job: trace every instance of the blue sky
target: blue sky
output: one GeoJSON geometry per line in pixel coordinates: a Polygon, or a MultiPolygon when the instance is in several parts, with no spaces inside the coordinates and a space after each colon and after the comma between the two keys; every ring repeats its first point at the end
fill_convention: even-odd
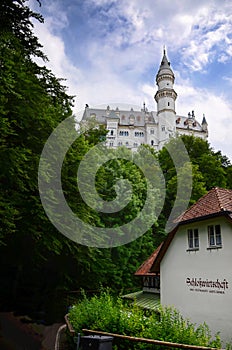
{"type": "Polygon", "coordinates": [[[209,126],[209,142],[215,151],[220,150],[232,160],[232,0],[111,0],[43,0],[40,8],[35,0],[29,0],[30,7],[44,16],[45,24],[35,23],[34,29],[49,59],[48,65],[57,77],[65,78],[70,94],[76,95],[74,114],[80,116],[86,103],[91,107],[100,105],[127,104],[142,107],[144,101],[149,110],[156,110],[156,104],[153,97],[156,91],[155,78],[162,57],[163,45],[166,46],[168,57],[175,75],[175,89],[178,94],[176,105],[176,113],[187,116],[188,112],[194,110],[197,118],[201,122],[204,113],[209,126]]]}

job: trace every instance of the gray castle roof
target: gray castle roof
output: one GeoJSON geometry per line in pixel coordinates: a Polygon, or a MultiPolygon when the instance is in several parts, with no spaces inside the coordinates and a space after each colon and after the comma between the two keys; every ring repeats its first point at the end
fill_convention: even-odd
{"type": "Polygon", "coordinates": [[[170,67],[170,63],[167,58],[165,50],[164,51],[164,52],[162,60],[160,65],[159,70],[157,74],[156,79],[158,79],[158,77],[164,74],[168,74],[173,76],[174,78],[174,74],[171,68],[170,67]]]}
{"type": "MultiPolygon", "coordinates": [[[[118,121],[120,126],[125,126],[125,127],[133,125],[136,127],[144,127],[148,124],[152,125],[157,125],[158,121],[157,112],[153,111],[149,111],[146,109],[141,109],[141,111],[134,111],[132,108],[130,111],[126,110],[119,110],[117,107],[115,110],[111,110],[108,105],[107,109],[102,109],[92,108],[86,107],[82,120],[90,120],[91,118],[95,118],[97,122],[107,125],[107,119],[114,119],[118,121]]],[[[192,130],[196,131],[201,132],[203,131],[202,126],[195,118],[193,111],[191,115],[190,112],[186,118],[186,116],[176,115],[176,128],[184,130],[192,130]]],[[[203,117],[203,122],[201,123],[206,123],[205,117],[203,117]]]]}

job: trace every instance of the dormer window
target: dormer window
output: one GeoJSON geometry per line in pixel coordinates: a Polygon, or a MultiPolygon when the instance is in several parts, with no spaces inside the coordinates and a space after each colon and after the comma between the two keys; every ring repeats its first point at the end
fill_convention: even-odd
{"type": "Polygon", "coordinates": [[[212,225],[208,226],[208,242],[209,248],[217,248],[222,246],[221,229],[220,225],[212,225]]]}

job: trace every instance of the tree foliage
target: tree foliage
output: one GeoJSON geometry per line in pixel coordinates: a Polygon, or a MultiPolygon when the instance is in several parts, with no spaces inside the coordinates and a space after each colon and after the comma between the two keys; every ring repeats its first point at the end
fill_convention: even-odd
{"type": "MultiPolygon", "coordinates": [[[[1,297],[5,305],[12,307],[22,306],[24,312],[46,311],[57,309],[57,301],[67,290],[91,290],[110,285],[115,291],[136,287],[141,283],[132,276],[137,268],[151,253],[165,236],[165,224],[175,199],[178,181],[175,165],[166,148],[157,153],[148,146],[141,148],[137,155],[124,148],[119,148],[115,153],[115,159],[109,160],[98,169],[95,181],[96,189],[100,197],[109,204],[116,198],[116,187],[118,179],[126,179],[131,183],[132,197],[126,187],[124,193],[129,201],[123,210],[108,215],[92,208],[84,202],[77,185],[77,171],[80,163],[87,152],[100,142],[104,141],[107,132],[103,127],[94,125],[81,130],[81,134],[69,149],[64,160],[62,170],[62,184],[65,197],[72,211],[84,221],[96,227],[119,227],[124,224],[134,219],[146,204],[148,183],[141,168],[135,164],[137,156],[145,172],[153,175],[151,180],[157,183],[157,187],[152,191],[151,208],[156,208],[162,205],[162,177],[166,183],[166,199],[159,220],[154,222],[144,235],[125,245],[103,249],[85,246],[75,243],[62,235],[50,222],[41,204],[38,188],[38,168],[41,152],[49,136],[60,123],[68,117],[72,118],[74,131],[75,121],[72,115],[72,105],[73,97],[68,95],[62,80],[58,79],[44,66],[39,66],[33,58],[46,59],[37,37],[33,33],[32,18],[44,22],[41,16],[31,11],[24,0],[2,0],[0,4],[1,15],[0,36],[0,171],[0,259],[1,297]],[[151,165],[146,150],[150,153],[157,165],[151,165]],[[160,166],[162,170],[161,176],[158,170],[160,166]]],[[[189,136],[184,136],[183,140],[192,164],[193,184],[190,205],[214,185],[232,188],[232,168],[228,158],[212,150],[208,142],[189,136]]],[[[183,181],[188,175],[188,165],[180,169],[180,174],[183,181]]],[[[54,174],[54,169],[47,169],[45,174],[49,182],[54,174]]],[[[149,220],[149,215],[145,213],[142,220],[149,220]]]]}

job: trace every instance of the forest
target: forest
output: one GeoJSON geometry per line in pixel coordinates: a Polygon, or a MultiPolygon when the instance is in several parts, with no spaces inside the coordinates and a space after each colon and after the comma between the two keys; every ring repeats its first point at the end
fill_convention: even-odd
{"type": "MultiPolygon", "coordinates": [[[[187,178],[190,170],[189,165],[181,164],[178,172],[167,147],[158,152],[147,146],[139,150],[147,167],[146,156],[143,157],[144,149],[148,150],[162,170],[165,181],[165,197],[161,212],[146,233],[126,244],[107,248],[91,247],[74,242],[60,233],[50,221],[41,203],[38,185],[38,170],[41,153],[48,138],[57,126],[68,117],[72,119],[73,130],[76,130],[75,116],[72,110],[74,97],[68,95],[64,80],[55,76],[45,65],[47,59],[38,38],[34,35],[32,20],[43,22],[42,16],[32,11],[25,0],[2,0],[0,6],[1,15],[0,30],[0,166],[0,218],[1,222],[0,233],[0,310],[15,310],[52,322],[63,315],[72,299],[78,297],[81,290],[94,294],[103,287],[109,287],[116,294],[140,289],[140,281],[134,277],[135,271],[160,243],[167,233],[165,227],[176,198],[178,177],[187,178]],[[36,64],[38,57],[44,61],[44,65],[36,64]]],[[[102,127],[96,127],[86,132],[82,132],[67,152],[62,168],[62,186],[67,202],[74,213],[85,222],[97,227],[118,227],[133,220],[142,209],[146,201],[147,183],[144,174],[132,160],[124,160],[129,156],[130,151],[121,147],[116,152],[118,159],[112,159],[100,167],[96,175],[96,188],[101,198],[108,202],[115,198],[115,183],[118,178],[126,178],[131,184],[133,193],[130,201],[120,213],[108,215],[92,209],[84,202],[77,185],[77,169],[85,154],[94,146],[105,138],[107,131],[102,127]]],[[[191,162],[192,184],[191,198],[188,205],[191,205],[214,186],[232,189],[232,166],[229,159],[219,151],[215,151],[208,142],[192,136],[181,136],[191,162]]],[[[177,139],[171,139],[170,143],[171,147],[178,147],[177,139]]],[[[156,202],[159,194],[153,193],[156,202]]],[[[52,169],[48,176],[52,177],[52,169]]]]}

